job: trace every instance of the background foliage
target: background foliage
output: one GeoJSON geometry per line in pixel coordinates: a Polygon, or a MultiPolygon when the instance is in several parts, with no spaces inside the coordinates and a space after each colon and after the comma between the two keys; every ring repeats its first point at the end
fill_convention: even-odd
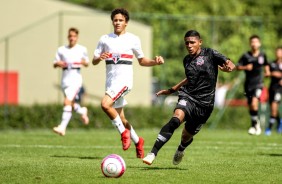
{"type": "MultiPolygon", "coordinates": [[[[248,38],[253,34],[257,34],[261,36],[263,45],[263,49],[267,54],[269,59],[274,60],[274,51],[277,46],[282,44],[282,26],[281,22],[282,12],[282,0],[276,0],[267,1],[263,0],[231,0],[227,1],[221,0],[204,0],[200,1],[194,0],[150,0],[152,1],[142,0],[131,1],[125,0],[64,0],[96,9],[104,10],[109,12],[115,8],[119,7],[123,7],[129,10],[132,19],[140,21],[152,26],[154,35],[153,46],[153,55],[163,55],[166,60],[166,64],[161,67],[154,68],[154,76],[158,78],[162,88],[170,87],[183,78],[182,60],[187,52],[183,45],[183,36],[188,29],[197,29],[201,34],[204,42],[204,46],[213,48],[218,50],[229,57],[236,63],[242,53],[249,49],[248,42],[248,38]]],[[[238,73],[234,72],[230,74],[220,72],[219,79],[222,82],[228,82],[237,77],[238,73]]]]}
{"type": "MultiPolygon", "coordinates": [[[[56,104],[38,105],[36,104],[31,106],[25,106],[21,105],[15,106],[0,106],[0,130],[13,128],[14,129],[21,129],[25,130],[37,128],[46,128],[50,129],[53,127],[58,125],[61,120],[62,112],[62,104],[56,104]]],[[[143,128],[159,128],[169,121],[173,113],[173,108],[168,106],[154,106],[150,107],[135,107],[127,108],[125,114],[128,119],[136,129],[143,128]]],[[[232,129],[236,129],[247,130],[249,123],[249,118],[248,111],[246,111],[246,107],[228,107],[220,121],[215,128],[232,129]],[[231,117],[237,117],[235,118],[229,118],[231,117]]],[[[78,114],[74,113],[70,122],[68,128],[83,128],[87,129],[94,128],[111,128],[113,127],[109,119],[99,106],[88,106],[88,109],[90,122],[89,126],[84,126],[82,123],[78,114]]],[[[215,108],[205,127],[205,128],[209,128],[215,119],[219,110],[215,108]]]]}

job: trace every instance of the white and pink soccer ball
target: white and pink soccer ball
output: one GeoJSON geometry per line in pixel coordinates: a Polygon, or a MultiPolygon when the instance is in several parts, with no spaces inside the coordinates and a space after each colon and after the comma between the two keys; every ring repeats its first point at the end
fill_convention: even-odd
{"type": "Polygon", "coordinates": [[[121,177],[124,173],[126,169],[126,165],[122,157],[116,154],[111,154],[107,156],[102,160],[101,167],[102,173],[107,177],[116,178],[121,177]]]}

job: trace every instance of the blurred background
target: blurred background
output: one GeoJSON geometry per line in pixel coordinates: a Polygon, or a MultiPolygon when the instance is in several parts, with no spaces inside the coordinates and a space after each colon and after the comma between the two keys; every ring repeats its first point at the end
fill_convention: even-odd
{"type": "MultiPolygon", "coordinates": [[[[204,0],[200,1],[194,0],[137,0],[133,1],[123,0],[11,0],[0,0],[0,21],[1,25],[0,42],[0,102],[1,106],[0,123],[0,128],[11,127],[50,127],[59,121],[60,117],[63,98],[60,86],[61,71],[52,68],[52,64],[56,50],[60,46],[67,43],[67,31],[69,27],[77,27],[80,31],[79,43],[87,47],[89,58],[92,59],[94,50],[101,35],[110,33],[112,29],[110,13],[114,8],[123,7],[129,11],[131,19],[127,30],[139,36],[146,56],[162,55],[166,61],[165,65],[148,68],[140,67],[135,61],[134,70],[134,89],[127,97],[132,110],[128,112],[129,119],[135,117],[136,121],[140,121],[140,127],[159,126],[167,116],[171,116],[171,109],[175,104],[177,97],[173,95],[165,98],[156,98],[154,93],[160,89],[169,88],[185,77],[182,62],[183,57],[187,54],[183,42],[183,37],[187,30],[195,29],[200,32],[203,40],[204,46],[214,48],[230,58],[236,63],[241,55],[249,49],[248,38],[254,34],[260,35],[262,42],[262,50],[267,54],[269,61],[274,60],[274,52],[276,47],[282,44],[282,0],[267,1],[261,0],[204,0]],[[147,121],[158,115],[155,124],[147,121]]],[[[219,97],[223,97],[208,123],[211,128],[221,127],[226,128],[246,128],[249,123],[243,88],[244,72],[234,72],[230,74],[219,72],[218,82],[222,93],[219,97]]],[[[92,126],[99,127],[104,127],[106,120],[100,112],[99,102],[104,93],[105,66],[101,64],[82,69],[85,92],[83,103],[94,109],[91,117],[96,117],[92,126]]],[[[264,104],[262,118],[267,119],[268,115],[266,102],[264,104]]],[[[269,86],[269,79],[265,79],[265,87],[269,86]]]]}

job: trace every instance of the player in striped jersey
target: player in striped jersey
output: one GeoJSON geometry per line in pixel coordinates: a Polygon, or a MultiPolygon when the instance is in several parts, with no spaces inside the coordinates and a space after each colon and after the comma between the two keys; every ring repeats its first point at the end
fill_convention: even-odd
{"type": "Polygon", "coordinates": [[[106,93],[102,100],[101,104],[102,108],[111,120],[113,125],[117,128],[121,136],[123,146],[123,150],[127,150],[130,146],[130,138],[135,142],[137,158],[144,158],[144,152],[143,148],[144,142],[143,138],[138,136],[131,125],[128,122],[124,114],[124,107],[127,103],[124,97],[132,88],[133,82],[133,70],[132,66],[133,58],[133,54],[137,58],[140,65],[143,66],[151,66],[163,64],[165,60],[160,56],[156,56],[155,59],[149,59],[144,56],[139,38],[133,34],[126,31],[126,27],[129,20],[129,13],[124,8],[112,10],[111,16],[112,24],[114,28],[114,32],[101,37],[97,47],[94,52],[93,65],[97,65],[100,61],[105,60],[106,64],[106,93]]]}
{"type": "Polygon", "coordinates": [[[85,47],[78,44],[77,43],[79,31],[75,28],[70,28],[68,32],[68,39],[69,43],[68,45],[59,47],[57,51],[55,59],[53,65],[56,69],[56,67],[62,68],[63,72],[62,73],[62,79],[61,84],[63,92],[65,97],[64,101],[64,105],[61,123],[56,127],[52,128],[54,132],[64,137],[66,130],[66,128],[71,118],[72,114],[72,110],[80,114],[82,119],[83,123],[87,125],[89,123],[89,119],[87,115],[87,107],[82,107],[77,103],[75,102],[75,98],[79,91],[82,86],[82,77],[80,71],[81,66],[87,67],[89,62],[87,51],[85,47]]]}

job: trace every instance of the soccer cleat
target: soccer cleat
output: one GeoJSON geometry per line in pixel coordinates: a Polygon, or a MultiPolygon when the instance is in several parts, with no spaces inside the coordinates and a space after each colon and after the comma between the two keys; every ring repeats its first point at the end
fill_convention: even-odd
{"type": "Polygon", "coordinates": [[[89,124],[89,119],[87,113],[88,115],[88,109],[86,107],[82,107],[82,108],[84,112],[81,116],[81,118],[84,124],[87,125],[89,124]]]}
{"type": "Polygon", "coordinates": [[[271,129],[269,128],[268,127],[265,131],[265,135],[270,136],[271,134],[271,129]]]}
{"type": "Polygon", "coordinates": [[[131,142],[130,137],[130,130],[126,129],[125,130],[121,135],[121,139],[123,147],[123,150],[127,150],[130,146],[131,142]]]}
{"type": "Polygon", "coordinates": [[[153,162],[155,158],[155,154],[153,153],[148,153],[146,157],[144,158],[143,159],[143,163],[148,164],[146,165],[151,165],[153,162]]]}
{"type": "Polygon", "coordinates": [[[144,139],[141,137],[139,137],[139,141],[138,142],[135,146],[136,146],[136,154],[137,158],[143,158],[144,156],[144,147],[143,149],[144,143],[144,139]]]}
{"type": "Polygon", "coordinates": [[[184,151],[182,151],[176,150],[176,151],[173,158],[173,164],[176,165],[177,165],[181,162],[184,155],[184,151]]]}
{"type": "Polygon", "coordinates": [[[259,123],[258,123],[255,125],[256,133],[254,134],[259,135],[260,135],[262,131],[259,123]]]}
{"type": "Polygon", "coordinates": [[[54,132],[62,136],[66,135],[65,134],[65,129],[64,129],[59,126],[55,127],[53,129],[54,132]]]}
{"type": "Polygon", "coordinates": [[[251,135],[255,135],[256,133],[256,128],[254,127],[250,127],[248,131],[249,134],[251,135]]]}

